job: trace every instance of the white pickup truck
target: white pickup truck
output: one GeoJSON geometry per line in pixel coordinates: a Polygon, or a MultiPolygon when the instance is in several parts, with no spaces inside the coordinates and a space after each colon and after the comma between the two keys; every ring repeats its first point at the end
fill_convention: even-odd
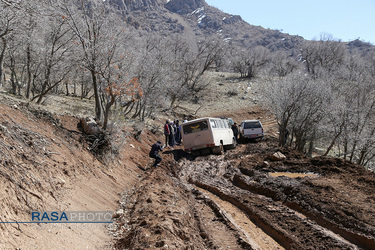
{"type": "Polygon", "coordinates": [[[260,121],[258,120],[246,120],[242,121],[239,127],[239,138],[240,140],[249,139],[262,139],[264,136],[264,132],[263,127],[260,121]]]}

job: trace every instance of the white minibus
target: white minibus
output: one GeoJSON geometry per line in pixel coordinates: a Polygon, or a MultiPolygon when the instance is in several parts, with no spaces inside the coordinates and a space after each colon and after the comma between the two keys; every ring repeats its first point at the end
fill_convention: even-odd
{"type": "Polygon", "coordinates": [[[210,117],[206,117],[182,123],[182,135],[184,150],[188,152],[196,151],[220,154],[224,153],[224,148],[227,149],[234,148],[236,145],[236,141],[234,137],[233,132],[229,124],[228,119],[214,118],[210,117]]]}

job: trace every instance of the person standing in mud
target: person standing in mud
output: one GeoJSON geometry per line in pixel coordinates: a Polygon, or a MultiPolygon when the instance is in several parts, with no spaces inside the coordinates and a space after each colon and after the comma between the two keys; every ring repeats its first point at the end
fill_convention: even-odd
{"type": "Polygon", "coordinates": [[[169,129],[170,133],[169,138],[169,145],[172,149],[172,151],[175,144],[176,144],[175,140],[174,131],[173,125],[173,121],[172,120],[169,124],[169,129]]]}
{"type": "Polygon", "coordinates": [[[181,128],[179,124],[179,120],[176,120],[175,123],[175,140],[177,145],[180,145],[181,143],[181,128]]]}
{"type": "Polygon", "coordinates": [[[236,141],[237,143],[238,137],[238,131],[239,133],[238,129],[237,124],[235,121],[234,123],[231,128],[232,128],[233,133],[236,141]]]}
{"type": "Polygon", "coordinates": [[[164,146],[161,145],[161,141],[158,140],[155,144],[152,145],[149,155],[150,157],[155,159],[155,161],[152,167],[157,167],[157,166],[162,160],[161,156],[159,155],[159,151],[163,151],[164,147],[164,146]]]}
{"type": "Polygon", "coordinates": [[[170,135],[171,130],[170,132],[169,120],[167,119],[165,124],[164,127],[165,143],[166,147],[169,143],[170,135]]]}

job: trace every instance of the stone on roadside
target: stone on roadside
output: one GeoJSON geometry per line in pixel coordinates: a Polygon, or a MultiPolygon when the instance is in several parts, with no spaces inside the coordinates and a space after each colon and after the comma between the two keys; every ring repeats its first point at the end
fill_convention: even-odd
{"type": "Polygon", "coordinates": [[[282,161],[286,159],[286,156],[280,152],[277,152],[275,153],[270,156],[270,160],[275,161],[282,161]]]}

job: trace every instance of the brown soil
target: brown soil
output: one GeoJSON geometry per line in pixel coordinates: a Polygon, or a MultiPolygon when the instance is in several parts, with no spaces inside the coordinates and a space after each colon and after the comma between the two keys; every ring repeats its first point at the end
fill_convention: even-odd
{"type": "Polygon", "coordinates": [[[174,249],[190,248],[195,249],[215,249],[219,248],[254,249],[375,249],[375,213],[373,192],[375,181],[375,175],[361,167],[342,160],[322,157],[309,158],[285,149],[278,149],[288,157],[285,161],[269,161],[270,155],[277,151],[276,139],[268,137],[264,141],[240,145],[234,150],[226,152],[224,156],[209,155],[193,158],[177,148],[173,152],[174,158],[170,157],[171,151],[164,157],[169,159],[158,169],[147,171],[128,200],[126,211],[118,220],[118,226],[127,228],[118,235],[117,248],[141,249],[168,246],[174,249]],[[305,173],[314,173],[304,177],[270,176],[274,172],[305,173]]]}
{"type": "Polygon", "coordinates": [[[87,149],[91,147],[77,127],[79,118],[66,115],[52,115],[46,112],[4,102],[0,106],[0,152],[1,156],[0,177],[0,221],[29,221],[31,211],[115,211],[113,224],[105,225],[0,224],[0,249],[188,249],[375,249],[375,174],[359,166],[340,159],[324,157],[309,158],[291,150],[277,147],[277,135],[276,124],[271,115],[252,103],[251,108],[240,106],[229,111],[202,110],[197,116],[211,115],[232,117],[238,122],[243,119],[261,119],[266,131],[266,138],[259,142],[246,142],[220,156],[214,155],[193,156],[185,153],[182,147],[167,149],[162,154],[163,160],[158,168],[142,171],[141,168],[148,168],[152,162],[148,157],[149,146],[157,140],[163,138],[144,129],[139,138],[133,128],[123,128],[113,142],[117,147],[103,159],[87,149]],[[272,160],[271,154],[280,152],[287,156],[285,160],[272,160]]]}

